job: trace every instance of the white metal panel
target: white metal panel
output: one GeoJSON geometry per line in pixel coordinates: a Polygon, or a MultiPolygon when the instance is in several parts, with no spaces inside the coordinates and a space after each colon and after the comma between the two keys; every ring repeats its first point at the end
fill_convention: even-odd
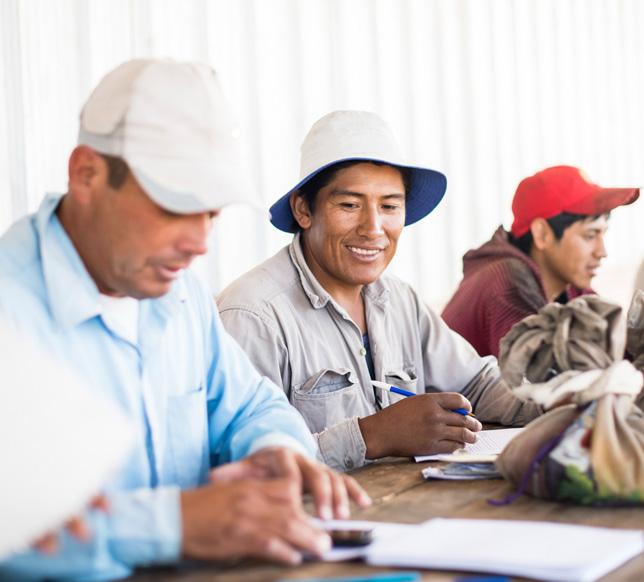
{"type": "MultiPolygon", "coordinates": [[[[390,122],[410,158],[444,171],[449,178],[446,201],[429,217],[405,231],[391,270],[414,283],[429,302],[440,307],[459,282],[462,253],[486,240],[498,224],[510,225],[510,201],[519,179],[551,164],[570,163],[583,167],[594,180],[607,185],[644,184],[643,114],[644,82],[644,3],[637,0],[235,0],[3,0],[0,4],[0,230],[37,205],[47,190],[66,188],[66,159],[76,140],[78,111],[93,85],[108,70],[127,58],[156,56],[209,61],[217,70],[238,114],[248,160],[248,170],[267,207],[299,179],[299,145],[312,122],[332,109],[357,108],[374,110],[390,122]]],[[[212,251],[197,266],[216,291],[290,240],[269,225],[265,213],[234,207],[226,211],[214,228],[212,251]]],[[[644,201],[613,213],[608,238],[609,259],[596,281],[597,288],[625,303],[635,266],[644,254],[644,201]]]]}

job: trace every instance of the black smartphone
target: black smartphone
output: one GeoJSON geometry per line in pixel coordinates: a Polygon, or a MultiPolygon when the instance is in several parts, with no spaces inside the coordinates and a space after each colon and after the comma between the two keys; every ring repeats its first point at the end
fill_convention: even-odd
{"type": "Polygon", "coordinates": [[[328,531],[334,547],[348,547],[365,546],[372,542],[373,538],[373,529],[357,529],[339,530],[335,529],[328,531]]]}

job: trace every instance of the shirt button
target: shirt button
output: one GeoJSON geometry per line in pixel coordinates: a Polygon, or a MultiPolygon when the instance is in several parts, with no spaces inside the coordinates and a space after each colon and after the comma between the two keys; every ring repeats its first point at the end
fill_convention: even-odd
{"type": "Polygon", "coordinates": [[[351,458],[346,458],[345,460],[345,464],[348,469],[350,469],[354,467],[354,463],[351,458]]]}
{"type": "Polygon", "coordinates": [[[365,356],[367,352],[365,348],[363,347],[361,347],[359,352],[361,356],[365,356]]]}

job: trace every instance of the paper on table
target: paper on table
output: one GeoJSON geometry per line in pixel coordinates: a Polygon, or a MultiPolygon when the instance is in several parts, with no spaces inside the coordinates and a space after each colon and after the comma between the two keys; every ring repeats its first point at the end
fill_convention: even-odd
{"type": "MultiPolygon", "coordinates": [[[[418,524],[414,525],[393,523],[352,520],[330,520],[324,521],[317,519],[312,520],[321,529],[328,530],[373,529],[373,540],[372,544],[376,542],[387,543],[399,536],[419,528],[418,524]]],[[[333,548],[324,554],[323,561],[343,561],[364,557],[370,545],[361,547],[339,547],[333,548]]]]}
{"type": "Polygon", "coordinates": [[[0,557],[25,549],[44,532],[54,531],[73,514],[81,513],[89,499],[100,492],[101,487],[127,454],[134,435],[131,425],[112,403],[93,394],[90,386],[81,385],[78,379],[47,354],[0,322],[0,457],[2,461],[2,478],[0,482],[0,522],[7,527],[0,527],[0,557]]]}
{"type": "Polygon", "coordinates": [[[642,531],[592,527],[545,522],[494,520],[434,519],[421,525],[418,529],[398,535],[384,543],[376,540],[368,549],[366,560],[373,565],[417,567],[493,573],[521,576],[549,581],[566,582],[592,582],[644,551],[644,537],[642,531]]]}
{"type": "Polygon", "coordinates": [[[493,462],[507,444],[524,429],[521,428],[505,428],[507,429],[485,430],[479,432],[477,442],[473,444],[468,444],[454,453],[448,454],[438,454],[414,457],[417,462],[437,460],[438,461],[463,462],[493,462]]]}

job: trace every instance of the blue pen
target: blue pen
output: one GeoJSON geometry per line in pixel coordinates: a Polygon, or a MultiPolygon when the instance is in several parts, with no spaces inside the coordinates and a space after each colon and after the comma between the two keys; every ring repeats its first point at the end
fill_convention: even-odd
{"type": "MultiPolygon", "coordinates": [[[[401,395],[407,397],[416,396],[417,394],[394,385],[390,385],[386,383],[377,381],[372,381],[373,385],[390,391],[390,392],[401,395]]],[[[471,412],[463,408],[458,408],[456,409],[450,409],[454,412],[463,416],[474,416],[471,412]]]]}

